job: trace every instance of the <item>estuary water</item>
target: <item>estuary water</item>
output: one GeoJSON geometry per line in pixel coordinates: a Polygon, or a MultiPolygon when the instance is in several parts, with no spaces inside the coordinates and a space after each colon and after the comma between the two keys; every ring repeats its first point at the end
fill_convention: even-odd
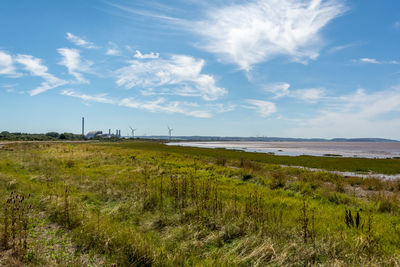
{"type": "Polygon", "coordinates": [[[372,158],[389,158],[400,157],[400,142],[267,142],[231,141],[209,141],[205,142],[172,142],[167,144],[170,145],[186,146],[208,148],[221,148],[246,151],[249,152],[272,153],[276,155],[282,155],[297,156],[301,155],[324,156],[349,157],[372,158]]]}

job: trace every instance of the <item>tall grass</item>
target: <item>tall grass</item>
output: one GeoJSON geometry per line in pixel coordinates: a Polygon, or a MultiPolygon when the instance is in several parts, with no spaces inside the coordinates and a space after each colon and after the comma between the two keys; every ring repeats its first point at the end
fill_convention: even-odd
{"type": "MultiPolygon", "coordinates": [[[[397,195],[397,189],[392,183],[382,182],[378,191],[368,185],[377,182],[366,180],[355,181],[323,172],[315,173],[263,163],[243,154],[238,158],[224,155],[225,160],[221,161],[221,154],[202,156],[203,151],[194,156],[185,149],[167,150],[161,145],[141,142],[137,144],[105,146],[89,144],[58,144],[50,145],[34,144],[13,146],[14,151],[0,151],[0,186],[2,195],[15,191],[25,195],[31,194],[32,210],[44,212],[49,220],[71,230],[75,244],[80,251],[106,255],[112,263],[124,266],[135,265],[205,265],[302,265],[325,264],[363,265],[367,263],[397,264],[400,244],[400,220],[397,214],[398,203],[384,194],[397,195]],[[364,198],[354,196],[351,189],[363,190],[375,194],[364,198]],[[384,199],[393,205],[390,209],[385,208],[384,199]]],[[[4,205],[1,227],[5,233],[2,243],[11,246],[13,221],[20,215],[11,213],[12,207],[4,205]]],[[[22,230],[21,241],[23,245],[26,232],[23,225],[14,228],[22,230]]],[[[23,212],[33,217],[35,212],[23,212]]]]}

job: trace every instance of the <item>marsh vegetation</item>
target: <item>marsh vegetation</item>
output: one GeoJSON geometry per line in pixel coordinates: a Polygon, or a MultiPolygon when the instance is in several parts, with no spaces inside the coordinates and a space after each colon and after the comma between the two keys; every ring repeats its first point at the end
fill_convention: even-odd
{"type": "MultiPolygon", "coordinates": [[[[135,142],[92,144],[13,144],[0,151],[1,251],[0,258],[1,264],[78,266],[82,265],[161,266],[193,265],[200,266],[222,266],[277,265],[281,266],[326,265],[400,265],[400,232],[399,201],[400,182],[366,178],[344,177],[322,171],[313,173],[302,169],[279,166],[280,161],[297,160],[313,167],[353,168],[350,163],[339,166],[347,159],[333,158],[298,157],[291,159],[242,152],[165,146],[159,143],[134,141],[135,142]]],[[[368,169],[372,168],[394,172],[400,168],[400,160],[385,161],[361,159],[355,165],[368,169]]]]}

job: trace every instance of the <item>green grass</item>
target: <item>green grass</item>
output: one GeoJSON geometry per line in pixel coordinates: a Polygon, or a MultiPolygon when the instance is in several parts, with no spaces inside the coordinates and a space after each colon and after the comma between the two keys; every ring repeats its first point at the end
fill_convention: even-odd
{"type": "Polygon", "coordinates": [[[223,149],[198,148],[177,146],[169,146],[156,142],[129,142],[114,144],[111,146],[116,146],[129,148],[140,149],[151,151],[159,151],[211,157],[222,157],[231,160],[238,160],[242,158],[250,160],[264,163],[285,165],[294,166],[302,166],[312,168],[316,168],[328,170],[358,172],[371,172],[385,174],[400,174],[400,159],[379,159],[357,158],[336,158],[328,157],[306,156],[280,156],[261,153],[247,152],[223,149]]]}
{"type": "MultiPolygon", "coordinates": [[[[171,266],[184,265],[207,266],[245,266],[254,265],[293,266],[316,265],[395,265],[400,263],[400,224],[398,196],[400,188],[398,181],[380,181],[375,179],[347,178],[325,172],[310,172],[301,169],[282,167],[275,164],[290,164],[276,161],[292,160],[295,166],[303,157],[282,157],[224,150],[172,147],[154,142],[125,142],[112,144],[15,144],[12,151],[0,151],[0,233],[4,232],[4,213],[5,201],[12,191],[31,196],[27,202],[31,207],[26,214],[31,219],[29,229],[31,235],[37,232],[37,228],[51,222],[65,229],[79,254],[91,255],[95,258],[103,257],[108,264],[116,263],[122,266],[171,266]],[[354,216],[359,212],[361,219],[361,226],[347,226],[345,218],[345,210],[350,210],[354,216]],[[45,217],[41,221],[37,214],[45,217]]],[[[26,257],[19,260],[25,265],[46,264],[45,259],[37,259],[39,253],[34,253],[38,242],[29,242],[26,257]]],[[[59,251],[56,263],[60,265],[71,265],[72,259],[59,251]]],[[[332,160],[332,166],[342,159],[322,158],[313,167],[320,168],[332,160]]],[[[368,159],[370,165],[390,169],[390,160],[383,164],[368,159]]],[[[50,246],[58,241],[52,236],[50,246]]],[[[60,243],[66,236],[59,233],[60,243]]]]}

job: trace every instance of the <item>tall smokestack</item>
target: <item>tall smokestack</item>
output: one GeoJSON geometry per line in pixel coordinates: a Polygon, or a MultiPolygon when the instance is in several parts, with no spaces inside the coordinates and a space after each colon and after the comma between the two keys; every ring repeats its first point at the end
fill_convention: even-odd
{"type": "Polygon", "coordinates": [[[109,136],[111,136],[111,129],[109,129],[109,136]]]}
{"type": "Polygon", "coordinates": [[[84,136],[84,117],[82,117],[82,136],[84,136]]]}

